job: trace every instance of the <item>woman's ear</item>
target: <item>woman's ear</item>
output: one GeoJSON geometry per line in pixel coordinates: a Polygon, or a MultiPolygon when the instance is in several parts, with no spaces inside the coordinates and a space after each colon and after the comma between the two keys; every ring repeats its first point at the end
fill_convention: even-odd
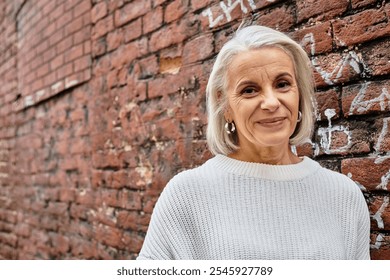
{"type": "Polygon", "coordinates": [[[228,121],[229,123],[233,121],[232,115],[231,113],[231,109],[229,105],[228,105],[224,112],[224,117],[227,123],[228,121]]]}

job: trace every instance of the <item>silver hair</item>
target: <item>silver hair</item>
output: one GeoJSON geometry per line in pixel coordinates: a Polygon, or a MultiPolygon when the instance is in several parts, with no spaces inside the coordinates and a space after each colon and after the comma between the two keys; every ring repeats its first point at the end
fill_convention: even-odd
{"type": "Polygon", "coordinates": [[[293,62],[300,97],[299,100],[299,109],[302,113],[302,117],[290,139],[290,145],[297,145],[305,143],[311,136],[314,124],[314,110],[313,102],[314,86],[312,72],[309,59],[306,53],[300,45],[286,35],[278,31],[263,26],[253,25],[238,30],[232,39],[224,45],[217,56],[209,78],[206,90],[206,97],[208,118],[207,135],[207,140],[210,151],[214,154],[222,154],[227,155],[235,151],[239,148],[236,137],[226,134],[224,127],[226,122],[224,114],[228,104],[228,98],[226,90],[227,86],[227,80],[226,76],[228,68],[234,57],[239,53],[268,46],[277,47],[285,51],[291,58],[293,62]]]}

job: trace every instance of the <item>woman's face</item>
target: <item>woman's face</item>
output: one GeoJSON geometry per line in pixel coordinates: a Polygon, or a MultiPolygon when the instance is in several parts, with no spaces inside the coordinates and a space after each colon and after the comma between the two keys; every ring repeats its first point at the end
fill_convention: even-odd
{"type": "Polygon", "coordinates": [[[299,93],[295,75],[293,63],[289,56],[281,49],[274,47],[264,47],[260,49],[247,51],[235,56],[228,70],[227,75],[228,83],[227,87],[228,101],[228,107],[224,114],[227,121],[234,121],[237,129],[240,151],[244,151],[251,152],[263,148],[275,146],[288,148],[289,139],[295,129],[298,117],[299,103],[299,93]]]}

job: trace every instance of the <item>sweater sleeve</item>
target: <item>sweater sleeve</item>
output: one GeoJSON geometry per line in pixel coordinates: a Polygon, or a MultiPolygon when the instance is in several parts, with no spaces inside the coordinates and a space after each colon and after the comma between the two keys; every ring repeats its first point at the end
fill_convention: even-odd
{"type": "Polygon", "coordinates": [[[366,202],[363,195],[361,193],[358,199],[359,210],[358,225],[356,255],[357,260],[370,260],[370,216],[366,202]]]}
{"type": "Polygon", "coordinates": [[[183,223],[183,218],[186,214],[186,206],[177,189],[174,183],[170,181],[160,196],[155,206],[144,242],[144,243],[137,259],[138,260],[164,260],[189,258],[186,254],[185,237],[186,235],[183,223]]]}

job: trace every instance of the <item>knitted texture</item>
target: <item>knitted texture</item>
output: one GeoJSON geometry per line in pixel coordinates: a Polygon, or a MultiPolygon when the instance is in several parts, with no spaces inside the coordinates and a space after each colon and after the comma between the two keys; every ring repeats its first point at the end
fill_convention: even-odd
{"type": "Polygon", "coordinates": [[[346,176],[321,167],[318,163],[306,157],[298,164],[286,165],[271,165],[243,162],[222,155],[218,155],[197,168],[179,173],[167,185],[156,204],[144,243],[138,259],[369,259],[369,230],[370,226],[369,213],[364,197],[356,184],[346,176]]]}

